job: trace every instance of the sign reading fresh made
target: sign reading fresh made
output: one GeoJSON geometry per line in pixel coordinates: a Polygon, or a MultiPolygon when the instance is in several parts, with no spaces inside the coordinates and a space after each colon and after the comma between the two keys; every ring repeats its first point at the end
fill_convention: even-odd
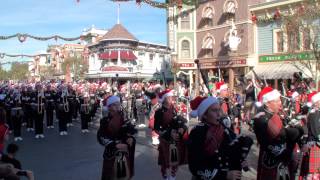
{"type": "Polygon", "coordinates": [[[259,56],[259,62],[267,62],[282,61],[299,60],[310,60],[314,59],[314,54],[312,53],[307,52],[303,52],[301,53],[291,54],[287,54],[273,55],[259,56]]]}

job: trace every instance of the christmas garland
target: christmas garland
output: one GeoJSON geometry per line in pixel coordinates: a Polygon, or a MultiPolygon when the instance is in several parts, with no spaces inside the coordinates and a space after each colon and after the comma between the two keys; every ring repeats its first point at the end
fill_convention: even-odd
{"type": "MultiPolygon", "coordinates": [[[[110,1],[117,2],[123,2],[134,1],[139,5],[141,5],[141,3],[145,3],[153,7],[159,8],[166,9],[170,6],[174,5],[178,5],[177,6],[179,9],[183,7],[181,6],[184,5],[193,6],[198,4],[198,0],[167,0],[164,2],[159,2],[155,0],[112,0],[110,1]]],[[[79,2],[79,0],[76,1],[79,2]]]]}
{"type": "Polygon", "coordinates": [[[11,64],[18,63],[22,64],[32,62],[34,61],[10,61],[8,62],[4,62],[0,63],[0,65],[11,64]]]}
{"type": "Polygon", "coordinates": [[[310,10],[310,8],[313,9],[314,7],[314,6],[318,9],[319,9],[319,5],[318,0],[311,0],[310,2],[311,4],[304,4],[302,3],[295,8],[297,9],[290,9],[289,8],[288,13],[281,13],[280,8],[276,8],[275,12],[272,14],[271,14],[266,11],[266,15],[257,17],[254,13],[255,12],[251,12],[251,18],[252,22],[256,23],[258,22],[263,23],[267,23],[274,22],[280,20],[284,18],[293,16],[297,14],[303,16],[303,15],[310,16],[312,15],[316,17],[320,17],[320,12],[316,10],[311,12],[314,14],[307,14],[305,5],[307,5],[310,10]],[[313,2],[315,4],[312,4],[313,2]]]}
{"type": "Polygon", "coordinates": [[[19,54],[14,54],[0,53],[0,59],[3,59],[5,57],[23,57],[21,58],[26,57],[32,58],[37,57],[39,57],[44,55],[46,54],[39,54],[33,55],[19,54]]]}
{"type": "Polygon", "coordinates": [[[17,37],[18,39],[22,44],[24,42],[28,39],[26,38],[30,38],[41,41],[46,41],[48,40],[53,39],[57,41],[59,39],[66,41],[73,41],[78,40],[84,38],[81,36],[72,38],[68,38],[57,35],[50,36],[46,37],[43,37],[35,36],[27,34],[18,33],[13,35],[7,36],[0,36],[0,40],[5,40],[17,37]]]}

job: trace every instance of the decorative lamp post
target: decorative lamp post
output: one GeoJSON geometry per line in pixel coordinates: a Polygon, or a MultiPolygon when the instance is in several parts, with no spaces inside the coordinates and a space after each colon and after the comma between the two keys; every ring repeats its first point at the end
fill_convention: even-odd
{"type": "Polygon", "coordinates": [[[197,66],[197,73],[196,84],[195,82],[196,86],[196,95],[197,97],[200,93],[200,70],[199,59],[195,59],[194,61],[197,66]]]}
{"type": "Polygon", "coordinates": [[[176,91],[176,73],[178,72],[179,68],[179,64],[177,62],[177,54],[172,54],[171,69],[173,76],[174,84],[174,88],[176,91]]]}

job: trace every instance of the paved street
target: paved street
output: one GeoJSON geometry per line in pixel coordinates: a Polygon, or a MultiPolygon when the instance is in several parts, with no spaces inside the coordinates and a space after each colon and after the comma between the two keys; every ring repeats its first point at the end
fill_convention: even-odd
{"type": "MultiPolygon", "coordinates": [[[[76,126],[70,128],[68,136],[59,136],[56,129],[45,130],[46,139],[42,140],[35,139],[33,133],[23,131],[24,141],[17,143],[20,147],[20,151],[17,158],[21,160],[24,169],[30,169],[34,171],[36,179],[41,180],[93,180],[100,179],[102,160],[103,147],[98,144],[96,140],[96,131],[92,130],[89,134],[82,135],[80,131],[79,124],[75,124],[76,126]]],[[[160,180],[160,171],[156,163],[157,161],[157,150],[153,148],[146,142],[145,138],[138,138],[139,143],[137,144],[136,151],[136,170],[134,179],[139,180],[149,180],[151,175],[153,180],[160,180]]],[[[185,166],[178,174],[178,179],[188,179],[190,175],[185,166]]],[[[137,136],[143,136],[146,134],[142,130],[137,136]]]]}
{"type": "MultiPolygon", "coordinates": [[[[93,180],[100,179],[102,160],[103,147],[98,144],[96,140],[96,128],[92,128],[90,134],[82,134],[80,131],[79,123],[75,123],[75,126],[70,128],[68,136],[59,136],[57,128],[55,129],[45,129],[45,134],[46,138],[42,140],[35,139],[33,133],[23,131],[24,141],[17,143],[20,147],[20,151],[17,158],[21,160],[24,169],[30,169],[34,171],[36,179],[41,180],[93,180]]],[[[134,180],[146,180],[150,179],[155,180],[161,180],[160,171],[157,165],[157,149],[150,144],[149,129],[141,129],[137,135],[137,140],[138,142],[136,150],[136,163],[134,180]]],[[[177,180],[184,179],[190,179],[190,175],[187,166],[183,166],[180,170],[177,176],[177,180]]],[[[256,166],[257,149],[254,147],[249,157],[251,166],[256,166]]],[[[248,173],[244,173],[244,179],[254,179],[256,171],[253,169],[248,173]]]]}

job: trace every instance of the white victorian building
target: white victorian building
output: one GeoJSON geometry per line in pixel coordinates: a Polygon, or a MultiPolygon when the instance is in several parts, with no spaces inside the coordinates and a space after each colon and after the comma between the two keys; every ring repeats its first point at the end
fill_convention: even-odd
{"type": "Polygon", "coordinates": [[[163,76],[167,79],[172,77],[171,73],[170,50],[167,46],[163,45],[145,42],[141,42],[119,23],[118,23],[102,36],[97,33],[90,32],[98,30],[92,28],[83,33],[85,39],[92,40],[88,42],[87,47],[89,50],[89,69],[86,78],[94,80],[105,80],[114,78],[118,78],[121,80],[136,80],[163,78],[163,76]]]}

